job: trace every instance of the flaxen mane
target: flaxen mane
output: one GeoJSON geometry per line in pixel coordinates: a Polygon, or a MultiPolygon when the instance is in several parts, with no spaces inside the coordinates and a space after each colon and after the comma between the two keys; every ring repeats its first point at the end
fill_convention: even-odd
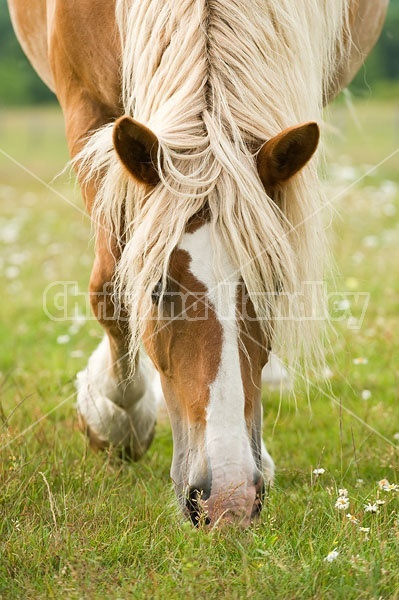
{"type": "Polygon", "coordinates": [[[166,276],[170,255],[179,242],[189,219],[203,207],[208,205],[216,252],[219,239],[229,251],[253,301],[258,317],[268,330],[270,314],[289,318],[278,323],[276,342],[285,349],[319,357],[319,335],[314,335],[314,322],[306,317],[323,314],[321,285],[303,287],[304,282],[320,282],[323,278],[323,258],[325,247],[321,209],[323,201],[315,158],[272,200],[264,190],[256,169],[256,153],[264,142],[285,128],[309,120],[321,121],[323,94],[334,75],[338,56],[343,57],[347,38],[348,0],[118,0],[116,9],[122,44],[123,101],[125,112],[151,129],[160,140],[159,165],[162,180],[147,199],[123,168],[112,146],[112,124],[95,132],[78,158],[89,177],[100,173],[100,187],[94,211],[94,219],[104,224],[112,232],[125,233],[127,242],[116,274],[131,313],[132,355],[136,352],[152,292],[158,281],[166,276]]]}

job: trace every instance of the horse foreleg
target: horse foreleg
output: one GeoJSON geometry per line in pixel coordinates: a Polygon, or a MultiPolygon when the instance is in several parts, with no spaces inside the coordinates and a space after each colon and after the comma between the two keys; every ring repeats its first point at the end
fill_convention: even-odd
{"type": "Polygon", "coordinates": [[[117,308],[114,299],[112,280],[115,266],[115,258],[106,245],[105,235],[100,234],[97,243],[96,257],[90,281],[90,299],[94,314],[104,328],[106,335],[91,357],[85,370],[78,374],[77,384],[78,390],[78,411],[82,428],[86,431],[92,446],[103,449],[110,445],[121,449],[124,454],[135,460],[139,459],[149,447],[153,437],[156,421],[157,399],[159,395],[158,375],[147,357],[139,356],[132,371],[129,357],[127,316],[117,308]]]}
{"type": "MultiPolygon", "coordinates": [[[[85,430],[93,447],[104,448],[111,445],[120,448],[122,452],[135,460],[141,457],[150,445],[154,432],[156,419],[157,373],[145,357],[139,357],[133,370],[129,359],[129,329],[126,314],[122,310],[117,312],[115,303],[113,278],[119,251],[114,239],[100,225],[96,224],[97,233],[96,248],[96,255],[90,281],[90,300],[93,312],[105,331],[104,339],[92,355],[85,370],[79,373],[77,380],[78,396],[78,410],[81,427],[85,430]],[[111,251],[109,244],[114,246],[111,251]]],[[[64,108],[67,136],[70,152],[73,157],[80,151],[88,132],[87,128],[94,130],[109,120],[113,110],[105,110],[95,102],[91,102],[78,91],[72,103],[70,94],[64,108]]],[[[96,192],[96,183],[92,181],[86,182],[80,181],[87,209],[91,212],[96,192]]]]}

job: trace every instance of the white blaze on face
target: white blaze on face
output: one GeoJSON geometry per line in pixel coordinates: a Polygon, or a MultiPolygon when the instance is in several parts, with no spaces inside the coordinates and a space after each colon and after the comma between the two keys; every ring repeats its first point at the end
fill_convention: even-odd
{"type": "Polygon", "coordinates": [[[245,421],[245,398],[240,366],[239,339],[236,315],[237,289],[239,282],[239,274],[231,262],[226,251],[222,248],[221,272],[216,275],[213,268],[214,262],[214,251],[209,223],[193,232],[185,234],[179,248],[188,252],[191,258],[190,269],[193,275],[208,288],[207,299],[210,303],[222,328],[223,334],[220,362],[216,378],[210,385],[210,392],[205,437],[206,449],[212,475],[211,497],[223,492],[243,495],[248,487],[253,485],[253,479],[256,469],[255,462],[252,454],[245,421]]]}

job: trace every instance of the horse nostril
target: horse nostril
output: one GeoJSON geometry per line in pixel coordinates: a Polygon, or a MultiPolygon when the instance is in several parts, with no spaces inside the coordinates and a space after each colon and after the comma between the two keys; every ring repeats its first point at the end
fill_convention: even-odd
{"type": "Polygon", "coordinates": [[[265,483],[263,477],[261,476],[255,479],[256,495],[254,505],[252,510],[251,517],[252,518],[259,516],[262,510],[263,503],[266,491],[265,483]]]}
{"type": "Polygon", "coordinates": [[[257,495],[252,509],[251,515],[251,519],[255,518],[255,517],[259,516],[262,510],[262,499],[260,495],[257,495]]]}
{"type": "Polygon", "coordinates": [[[203,496],[203,492],[195,488],[190,488],[187,495],[186,502],[186,507],[190,518],[193,524],[197,527],[201,524],[210,525],[210,520],[200,502],[203,496]]]}

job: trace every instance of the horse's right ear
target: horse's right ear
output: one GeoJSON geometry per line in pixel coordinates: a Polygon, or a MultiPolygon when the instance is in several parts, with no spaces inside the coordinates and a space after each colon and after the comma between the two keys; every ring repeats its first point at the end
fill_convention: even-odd
{"type": "Polygon", "coordinates": [[[281,133],[267,141],[261,148],[258,154],[257,161],[257,167],[260,178],[266,190],[269,191],[282,184],[287,181],[303,168],[313,155],[317,148],[320,136],[320,131],[316,122],[308,122],[303,124],[285,129],[281,133]]]}
{"type": "Polygon", "coordinates": [[[155,185],[159,182],[159,175],[157,167],[159,142],[155,134],[149,129],[128,116],[123,116],[115,122],[113,133],[113,143],[121,161],[137,182],[142,184],[155,185]]]}

